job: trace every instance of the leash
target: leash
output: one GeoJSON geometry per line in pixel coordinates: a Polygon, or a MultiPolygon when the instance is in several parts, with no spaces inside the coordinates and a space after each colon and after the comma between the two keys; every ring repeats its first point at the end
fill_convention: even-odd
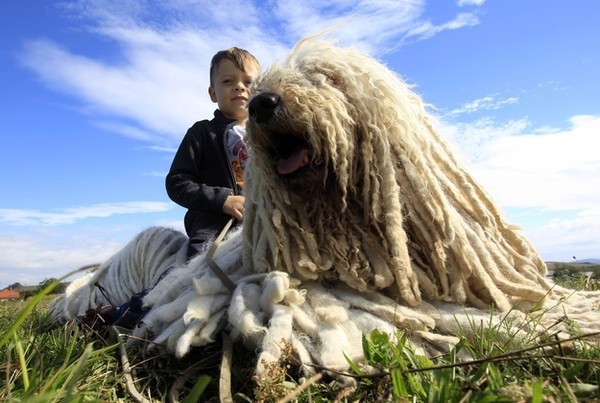
{"type": "Polygon", "coordinates": [[[205,258],[209,266],[213,273],[217,275],[224,285],[232,292],[234,291],[236,286],[227,274],[216,263],[213,258],[214,253],[229,230],[233,223],[234,219],[232,216],[225,225],[209,249],[205,258]]]}
{"type": "MultiPolygon", "coordinates": [[[[222,328],[221,332],[223,339],[221,362],[220,368],[219,393],[220,401],[226,403],[233,402],[231,391],[231,371],[233,348],[231,339],[226,331],[222,328]]],[[[221,231],[210,247],[206,255],[205,259],[213,273],[217,275],[224,285],[233,293],[236,286],[230,278],[213,259],[214,254],[220,243],[231,227],[234,221],[234,217],[231,217],[221,231]]]]}

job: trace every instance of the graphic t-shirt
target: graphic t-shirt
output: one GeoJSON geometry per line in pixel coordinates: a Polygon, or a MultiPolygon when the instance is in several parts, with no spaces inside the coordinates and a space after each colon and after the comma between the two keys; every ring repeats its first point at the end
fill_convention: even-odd
{"type": "Polygon", "coordinates": [[[248,158],[247,146],[244,140],[245,132],[245,128],[237,125],[233,125],[228,132],[228,148],[230,160],[232,165],[232,169],[234,173],[238,187],[241,189],[243,188],[243,172],[245,164],[248,158]]]}

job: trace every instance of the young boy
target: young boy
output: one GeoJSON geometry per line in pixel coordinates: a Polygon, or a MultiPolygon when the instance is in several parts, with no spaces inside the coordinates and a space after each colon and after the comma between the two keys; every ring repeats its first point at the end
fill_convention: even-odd
{"type": "Polygon", "coordinates": [[[246,50],[234,47],[216,53],[211,60],[209,95],[212,101],[219,105],[212,120],[204,120],[197,122],[188,130],[179,147],[166,178],[166,189],[169,197],[176,203],[188,209],[184,219],[185,229],[189,238],[188,259],[202,251],[204,243],[216,237],[231,217],[235,218],[238,224],[243,218],[245,198],[242,194],[243,180],[243,167],[248,155],[243,138],[245,134],[245,126],[248,116],[247,106],[250,97],[249,86],[260,75],[260,65],[257,59],[246,50]]]}

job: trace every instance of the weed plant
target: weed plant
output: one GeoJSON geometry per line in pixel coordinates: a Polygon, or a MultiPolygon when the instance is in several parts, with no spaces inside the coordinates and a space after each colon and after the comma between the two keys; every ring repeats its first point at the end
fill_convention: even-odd
{"type": "MultiPolygon", "coordinates": [[[[259,380],[253,376],[257,355],[240,344],[233,344],[231,399],[236,402],[268,402],[273,401],[322,402],[389,401],[412,402],[505,402],[600,401],[600,346],[588,343],[575,326],[571,326],[572,338],[567,342],[559,342],[550,334],[530,334],[511,337],[505,337],[507,322],[494,327],[474,331],[476,336],[468,342],[464,338],[448,353],[431,359],[414,352],[406,334],[399,332],[392,336],[376,330],[363,338],[363,348],[370,371],[346,358],[352,370],[342,376],[349,381],[345,386],[331,380],[330,372],[315,367],[315,377],[304,379],[296,365],[289,345],[281,361],[268,367],[268,377],[259,380]]],[[[127,337],[127,332],[100,334],[81,324],[72,323],[58,328],[50,322],[46,314],[52,285],[26,301],[0,303],[0,402],[89,402],[196,401],[219,402],[219,365],[221,357],[221,339],[204,349],[196,349],[184,359],[179,360],[168,354],[160,354],[158,349],[149,353],[143,344],[125,351],[123,342],[127,337]]],[[[599,284],[595,280],[587,283],[588,289],[597,289],[599,284]]]]}

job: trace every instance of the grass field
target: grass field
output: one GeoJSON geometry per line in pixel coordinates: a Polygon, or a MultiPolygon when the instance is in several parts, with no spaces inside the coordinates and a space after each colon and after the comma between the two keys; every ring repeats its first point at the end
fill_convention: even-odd
{"type": "MultiPolygon", "coordinates": [[[[520,402],[600,401],[600,346],[586,343],[586,337],[573,329],[573,339],[566,343],[559,343],[552,334],[532,335],[528,347],[515,340],[502,341],[491,328],[471,343],[463,342],[453,351],[434,360],[414,354],[400,333],[397,342],[392,342],[386,334],[374,332],[365,337],[363,345],[369,363],[380,370],[378,375],[364,375],[356,365],[350,374],[356,381],[356,388],[342,388],[325,376],[301,381],[291,359],[270,367],[270,381],[254,379],[255,355],[239,345],[233,345],[231,396],[234,402],[273,401],[323,402],[335,401],[498,402],[520,402]],[[472,359],[460,362],[457,357],[467,352],[472,359]]],[[[151,354],[143,349],[125,351],[117,336],[109,331],[98,333],[85,326],[74,324],[58,327],[49,322],[45,311],[53,295],[45,295],[46,290],[26,301],[0,302],[0,402],[77,402],[100,401],[107,402],[170,401],[219,401],[219,364],[221,360],[221,340],[206,348],[194,350],[185,360],[176,360],[172,356],[151,354]]],[[[565,274],[559,281],[572,287],[598,289],[598,282],[592,276],[573,271],[565,274]]]]}

